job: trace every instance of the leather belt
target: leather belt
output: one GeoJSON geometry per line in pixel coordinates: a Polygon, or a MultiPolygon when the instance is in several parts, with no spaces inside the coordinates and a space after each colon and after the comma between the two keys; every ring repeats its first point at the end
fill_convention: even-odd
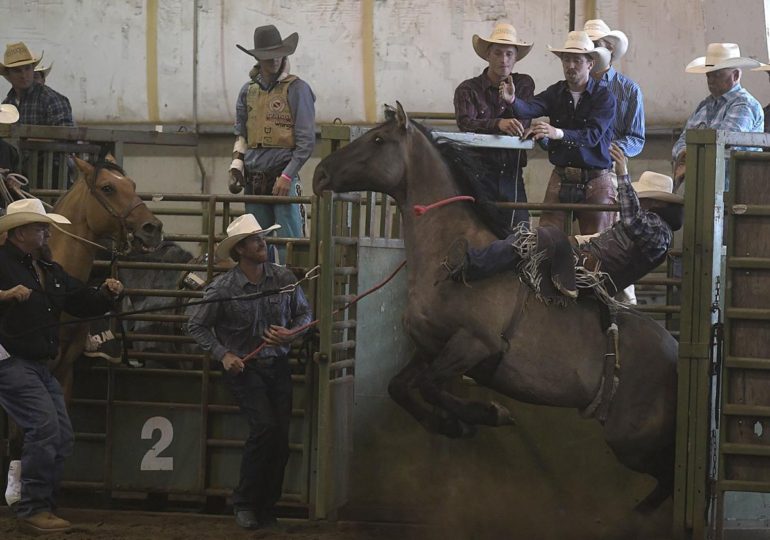
{"type": "Polygon", "coordinates": [[[562,181],[565,181],[569,183],[585,183],[593,179],[611,172],[610,169],[588,169],[572,167],[564,167],[556,166],[554,170],[561,177],[562,181]]]}

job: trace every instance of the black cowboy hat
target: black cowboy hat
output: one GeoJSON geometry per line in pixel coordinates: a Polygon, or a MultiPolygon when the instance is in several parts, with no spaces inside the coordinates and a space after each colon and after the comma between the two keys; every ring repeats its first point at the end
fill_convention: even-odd
{"type": "Polygon", "coordinates": [[[294,53],[298,43],[298,35],[296,32],[290,35],[283,41],[280,34],[275,25],[258,26],[254,32],[254,49],[249,50],[240,45],[235,45],[240,49],[258,60],[268,60],[288,56],[294,53]]]}

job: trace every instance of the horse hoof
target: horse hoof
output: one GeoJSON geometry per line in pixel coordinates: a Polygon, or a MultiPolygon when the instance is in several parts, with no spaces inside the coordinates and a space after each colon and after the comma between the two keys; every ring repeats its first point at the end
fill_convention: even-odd
{"type": "Polygon", "coordinates": [[[494,426],[515,425],[516,422],[510,411],[504,406],[494,401],[489,404],[492,411],[494,419],[494,426]]]}

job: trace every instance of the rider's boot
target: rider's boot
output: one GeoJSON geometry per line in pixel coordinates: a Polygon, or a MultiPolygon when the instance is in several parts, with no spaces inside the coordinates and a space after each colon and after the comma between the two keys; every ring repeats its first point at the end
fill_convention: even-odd
{"type": "Polygon", "coordinates": [[[537,252],[544,251],[550,264],[550,279],[554,286],[561,294],[570,298],[577,298],[578,294],[575,276],[575,258],[569,238],[559,229],[552,227],[542,227],[538,229],[537,246],[537,252]]]}

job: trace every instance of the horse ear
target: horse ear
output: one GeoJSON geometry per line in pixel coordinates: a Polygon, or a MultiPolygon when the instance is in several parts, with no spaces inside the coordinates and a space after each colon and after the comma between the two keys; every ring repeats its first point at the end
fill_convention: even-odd
{"type": "Polygon", "coordinates": [[[94,167],[86,161],[79,158],[73,155],[73,158],[78,169],[87,176],[93,173],[94,167]]]}
{"type": "Polygon", "coordinates": [[[398,127],[405,130],[409,127],[409,119],[400,102],[396,101],[397,108],[396,111],[396,119],[398,127]]]}
{"type": "Polygon", "coordinates": [[[117,161],[111,152],[108,152],[104,157],[104,161],[112,163],[117,165],[117,161]]]}

